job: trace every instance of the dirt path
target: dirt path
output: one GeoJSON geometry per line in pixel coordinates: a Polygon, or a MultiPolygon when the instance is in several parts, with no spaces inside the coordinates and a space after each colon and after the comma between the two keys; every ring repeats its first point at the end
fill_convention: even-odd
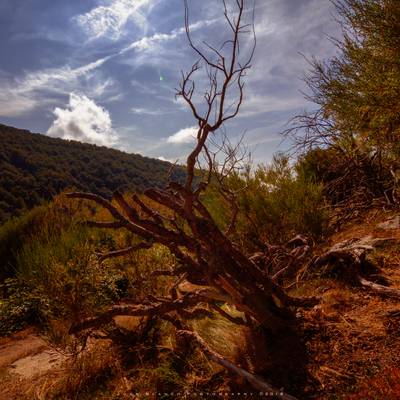
{"type": "Polygon", "coordinates": [[[31,392],[39,382],[50,378],[53,374],[58,372],[62,369],[62,365],[67,357],[49,346],[47,342],[40,337],[34,329],[30,328],[7,338],[0,339],[0,400],[7,400],[40,398],[40,394],[31,392]]]}

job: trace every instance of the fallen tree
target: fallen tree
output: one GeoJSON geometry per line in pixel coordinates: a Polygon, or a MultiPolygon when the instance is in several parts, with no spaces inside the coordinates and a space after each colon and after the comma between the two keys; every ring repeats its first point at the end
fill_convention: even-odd
{"type": "MultiPolygon", "coordinates": [[[[289,296],[281,286],[235,245],[229,236],[234,228],[237,208],[232,206],[232,217],[225,232],[219,228],[202,201],[202,195],[213,178],[218,180],[223,197],[234,203],[234,193],[228,191],[221,180],[223,172],[216,167],[216,154],[211,151],[208,142],[210,136],[215,135],[225,122],[237,116],[242,105],[244,85],[243,78],[250,69],[255,47],[255,35],[251,43],[242,43],[242,36],[250,31],[254,34],[253,22],[246,23],[245,19],[252,16],[255,11],[247,8],[245,0],[234,1],[231,8],[222,0],[223,13],[230,36],[219,49],[205,42],[208,54],[195,45],[190,34],[188,7],[185,1],[185,27],[190,46],[200,58],[186,74],[182,72],[182,80],[177,93],[188,105],[198,124],[197,138],[194,148],[187,158],[186,169],[186,179],[183,184],[171,181],[165,189],[148,189],[140,196],[135,194],[129,198],[118,192],[114,193],[112,201],[91,193],[74,192],[69,194],[70,198],[92,201],[107,210],[112,218],[107,221],[86,221],[90,226],[107,229],[125,229],[134,234],[138,242],[130,247],[100,255],[100,261],[125,255],[136,250],[150,248],[155,244],[160,244],[168,248],[178,262],[176,266],[164,271],[157,271],[158,276],[166,275],[175,279],[168,298],[149,296],[138,303],[124,303],[114,306],[103,314],[77,323],[71,327],[71,333],[77,334],[82,330],[96,329],[110,322],[117,316],[126,315],[163,318],[168,320],[187,319],[194,314],[208,314],[205,305],[235,323],[262,326],[273,335],[283,334],[294,323],[294,307],[307,307],[316,304],[316,298],[296,298],[289,296]],[[205,106],[202,113],[194,100],[195,86],[192,76],[200,70],[202,63],[208,79],[208,86],[204,92],[205,106]],[[180,295],[176,287],[184,280],[195,285],[207,286],[213,289],[212,293],[206,290],[180,295]],[[233,318],[220,307],[221,300],[234,306],[243,313],[244,318],[233,318]],[[247,59],[242,59],[243,49],[248,48],[247,59]],[[201,157],[205,158],[205,166],[198,163],[201,157]],[[201,176],[195,176],[200,170],[201,176]]],[[[220,358],[194,333],[182,333],[196,342],[216,362],[243,375],[250,384],[266,390],[271,387],[266,384],[259,384],[257,379],[247,372],[220,358]]],[[[227,160],[230,167],[238,161],[231,152],[227,152],[227,160]]]]}

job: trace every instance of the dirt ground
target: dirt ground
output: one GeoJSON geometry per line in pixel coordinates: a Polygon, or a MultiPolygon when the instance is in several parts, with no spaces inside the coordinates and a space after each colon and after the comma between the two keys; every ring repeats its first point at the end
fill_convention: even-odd
{"type": "MultiPolygon", "coordinates": [[[[393,386],[388,375],[396,376],[400,371],[400,299],[386,298],[368,291],[329,279],[317,279],[304,284],[304,290],[309,290],[310,294],[318,294],[322,296],[321,304],[313,309],[303,313],[304,320],[305,340],[311,362],[309,368],[311,376],[315,378],[313,389],[316,394],[309,397],[321,399],[374,399],[379,400],[400,399],[400,393],[393,386]]],[[[379,212],[372,212],[357,221],[352,221],[331,237],[329,241],[330,245],[349,239],[371,236],[375,238],[398,238],[399,242],[395,242],[376,249],[371,255],[375,264],[381,269],[380,274],[386,278],[392,288],[400,289],[400,230],[398,217],[379,212]]]]}
{"type": "Polygon", "coordinates": [[[38,333],[35,329],[29,328],[10,337],[0,339],[0,400],[27,399],[40,398],[40,393],[34,390],[45,384],[56,374],[62,373],[62,364],[66,360],[66,356],[50,346],[38,333]]]}
{"type": "MultiPolygon", "coordinates": [[[[312,309],[299,312],[302,336],[298,354],[291,353],[290,348],[284,355],[285,359],[304,357],[302,366],[291,364],[293,379],[302,380],[302,393],[290,393],[302,399],[400,400],[400,388],[393,383],[400,378],[400,300],[385,298],[358,287],[354,287],[334,279],[314,275],[298,285],[292,294],[320,296],[321,303],[312,309]]],[[[0,400],[33,399],[45,398],[46,391],[58,377],[64,373],[66,356],[50,346],[34,329],[30,328],[7,338],[0,339],[0,400]]],[[[375,238],[395,237],[399,240],[378,248],[371,255],[375,264],[381,269],[380,274],[386,278],[391,287],[400,289],[400,221],[395,216],[381,212],[372,212],[356,221],[351,221],[330,237],[325,246],[319,248],[321,252],[333,244],[349,239],[360,238],[370,235],[375,238]]],[[[238,352],[242,346],[242,354],[238,358],[242,365],[255,372],[266,362],[259,348],[253,346],[258,338],[246,336],[244,330],[243,337],[238,339],[238,352]]],[[[121,326],[136,326],[132,321],[120,320],[121,326]]],[[[277,376],[285,373],[285,363],[281,369],[275,368],[277,376]]]]}

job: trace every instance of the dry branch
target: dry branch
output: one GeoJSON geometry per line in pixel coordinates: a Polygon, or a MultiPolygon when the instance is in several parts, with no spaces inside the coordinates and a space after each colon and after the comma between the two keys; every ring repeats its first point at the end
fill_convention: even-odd
{"type": "Polygon", "coordinates": [[[148,249],[152,247],[154,245],[151,243],[139,243],[139,244],[127,247],[127,248],[122,249],[105,253],[100,253],[98,254],[99,258],[99,262],[101,263],[107,259],[125,256],[134,252],[141,249],[148,249]]]}
{"type": "Polygon", "coordinates": [[[272,393],[284,400],[296,400],[296,398],[290,395],[285,393],[280,389],[274,387],[266,382],[261,378],[256,376],[237,366],[225,358],[209,347],[199,335],[193,331],[183,330],[178,330],[177,335],[189,341],[200,348],[207,357],[212,361],[222,366],[226,369],[242,378],[254,388],[265,393],[272,393]]]}
{"type": "MultiPolygon", "coordinates": [[[[201,152],[206,150],[206,143],[209,135],[222,127],[225,122],[233,118],[238,114],[242,104],[244,84],[242,80],[250,67],[254,54],[256,43],[254,27],[254,7],[253,11],[253,20],[251,24],[246,24],[244,20],[246,9],[246,0],[238,0],[233,3],[236,10],[236,17],[232,18],[228,15],[226,2],[223,1],[225,19],[231,31],[231,39],[225,42],[220,50],[204,41],[206,50],[195,44],[190,31],[188,0],[184,0],[185,14],[185,28],[188,41],[190,46],[199,57],[206,70],[208,78],[208,87],[205,92],[206,109],[202,114],[198,109],[193,99],[196,90],[193,76],[201,67],[200,62],[195,62],[188,73],[182,73],[182,81],[177,91],[177,96],[181,96],[188,105],[198,123],[197,144],[187,159],[187,176],[185,184],[186,189],[192,189],[196,162],[201,152]],[[241,59],[240,52],[242,37],[246,33],[249,26],[253,28],[253,45],[246,58],[241,59]],[[229,99],[233,84],[239,93],[233,101],[229,99]],[[216,61],[212,60],[216,55],[216,61]]],[[[187,210],[190,206],[190,202],[186,202],[187,210]]]]}
{"type": "Polygon", "coordinates": [[[400,290],[381,285],[367,280],[364,278],[360,276],[358,276],[359,283],[364,287],[372,291],[373,292],[383,296],[398,299],[400,300],[400,290]]]}
{"type": "Polygon", "coordinates": [[[121,304],[112,306],[109,310],[96,317],[89,318],[76,324],[71,327],[70,332],[72,335],[84,330],[99,328],[107,324],[111,323],[116,316],[141,316],[150,318],[155,317],[160,317],[171,312],[180,310],[184,310],[205,301],[200,292],[195,292],[186,295],[182,298],[171,301],[169,298],[157,298],[150,296],[140,304],[121,304]]]}

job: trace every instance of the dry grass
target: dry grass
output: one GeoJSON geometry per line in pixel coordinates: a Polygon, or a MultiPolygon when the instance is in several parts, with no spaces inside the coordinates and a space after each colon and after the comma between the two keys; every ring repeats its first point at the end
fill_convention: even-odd
{"type": "MultiPolygon", "coordinates": [[[[319,296],[322,302],[314,309],[302,311],[303,323],[303,338],[309,356],[308,369],[314,381],[306,395],[310,398],[359,400],[363,399],[392,400],[400,398],[399,380],[400,376],[399,369],[390,366],[400,364],[400,346],[398,330],[388,332],[386,314],[399,309],[400,303],[379,297],[337,281],[314,274],[289,292],[295,296],[319,296]]],[[[77,399],[82,400],[129,399],[132,393],[159,390],[181,389],[191,392],[240,385],[242,383],[229,380],[222,368],[208,361],[200,351],[195,351],[185,357],[180,354],[174,335],[174,330],[169,323],[159,323],[155,337],[141,342],[118,351],[106,341],[97,341],[86,352],[67,364],[64,370],[50,372],[44,376],[35,378],[33,382],[17,382],[11,379],[7,371],[0,369],[0,382],[8,383],[8,390],[1,400],[34,399],[77,399]]],[[[224,356],[250,370],[262,370],[268,361],[265,355],[272,350],[263,346],[261,336],[250,336],[247,329],[231,323],[219,315],[209,318],[191,321],[193,327],[211,347],[224,356]]],[[[377,237],[400,236],[400,231],[387,232],[375,229],[377,223],[391,216],[384,213],[370,213],[362,223],[349,222],[343,230],[333,235],[328,242],[333,243],[355,237],[360,237],[372,234],[377,237]]],[[[395,244],[389,244],[370,255],[394,286],[400,288],[400,247],[395,244]]],[[[52,321],[48,331],[54,342],[66,344],[67,326],[61,321],[52,321]]],[[[116,324],[127,331],[135,331],[141,319],[132,317],[117,317],[116,324]]],[[[162,263],[164,254],[152,253],[148,261],[162,263]]],[[[180,289],[184,292],[198,289],[198,287],[181,285],[180,289]]],[[[241,315],[230,307],[225,306],[224,310],[235,316],[241,315]]],[[[14,354],[7,362],[25,355],[23,351],[14,354]]],[[[275,349],[278,354],[284,350],[282,346],[275,349]]],[[[28,333],[18,339],[30,338],[28,333]]],[[[8,344],[0,341],[0,347],[8,344]]],[[[286,369],[282,374],[289,374],[286,369]]]]}
{"type": "Polygon", "coordinates": [[[360,214],[359,217],[348,221],[342,226],[339,231],[331,235],[329,239],[329,245],[347,240],[353,238],[360,238],[371,234],[375,237],[396,237],[400,238],[400,229],[385,230],[378,227],[379,223],[383,222],[399,214],[395,211],[387,211],[380,209],[373,209],[364,214],[360,214]]]}
{"type": "Polygon", "coordinates": [[[386,368],[371,378],[367,379],[360,383],[357,389],[357,393],[345,397],[345,400],[396,400],[400,399],[400,368],[396,367],[389,367],[391,368],[386,368]]]}
{"type": "Polygon", "coordinates": [[[126,330],[134,332],[142,322],[143,318],[139,317],[129,316],[118,316],[114,318],[116,325],[126,330]]]}
{"type": "MultiPolygon", "coordinates": [[[[317,295],[321,297],[321,303],[313,309],[303,312],[306,343],[310,357],[309,370],[317,385],[310,388],[311,398],[325,399],[384,400],[400,399],[398,383],[399,369],[392,366],[400,365],[400,343],[398,339],[398,331],[387,329],[392,325],[387,317],[388,313],[400,310],[400,302],[392,299],[387,299],[356,287],[352,287],[331,279],[321,279],[316,272],[313,279],[304,281],[299,288],[291,292],[296,295],[317,295]]],[[[333,244],[346,240],[371,235],[375,237],[400,237],[400,229],[382,230],[376,225],[394,215],[380,211],[372,211],[366,215],[360,217],[360,221],[350,221],[329,239],[325,246],[329,247],[333,244]]],[[[381,270],[381,274],[388,279],[392,287],[400,289],[400,246],[393,242],[382,245],[367,257],[381,270]]]]}
{"type": "MultiPolygon", "coordinates": [[[[195,331],[215,350],[222,355],[234,361],[236,360],[241,350],[245,348],[245,330],[244,328],[233,323],[218,315],[216,315],[212,318],[207,318],[194,321],[192,325],[195,331]]],[[[241,314],[229,306],[224,306],[225,311],[230,313],[233,317],[241,316],[241,314]]]]}
{"type": "Polygon", "coordinates": [[[119,357],[108,341],[100,341],[90,346],[90,350],[86,351],[71,359],[65,366],[64,374],[61,375],[57,381],[46,381],[41,385],[36,388],[34,392],[35,400],[54,399],[65,399],[78,400],[86,398],[90,399],[96,391],[100,392],[106,389],[108,381],[113,377],[119,374],[121,369],[119,357]]]}

